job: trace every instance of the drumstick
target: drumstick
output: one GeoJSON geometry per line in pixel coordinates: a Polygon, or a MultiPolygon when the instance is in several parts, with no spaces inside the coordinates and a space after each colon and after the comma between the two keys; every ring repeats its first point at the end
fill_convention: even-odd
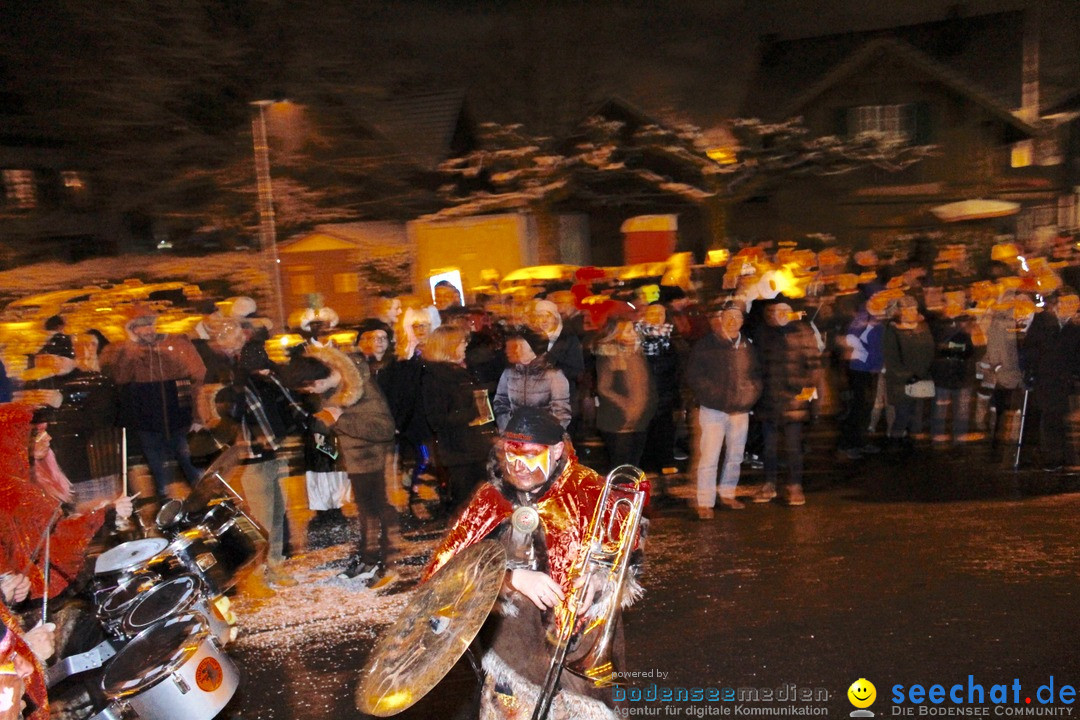
{"type": "Polygon", "coordinates": [[[51,533],[47,531],[45,542],[43,576],[43,594],[42,617],[41,624],[47,623],[48,604],[49,596],[50,562],[51,533]]]}
{"type": "Polygon", "coordinates": [[[127,495],[128,489],[127,453],[127,448],[126,427],[122,427],[121,447],[122,475],[122,495],[127,495]]]}

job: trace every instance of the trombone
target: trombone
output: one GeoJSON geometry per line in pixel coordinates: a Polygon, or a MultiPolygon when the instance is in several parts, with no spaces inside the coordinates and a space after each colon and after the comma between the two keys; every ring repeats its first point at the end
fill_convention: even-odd
{"type": "Polygon", "coordinates": [[[532,720],[546,720],[564,668],[593,682],[597,688],[613,684],[614,670],[611,658],[616,616],[625,584],[629,575],[630,557],[637,543],[638,532],[647,494],[643,486],[647,481],[643,471],[631,465],[620,465],[610,472],[590,523],[583,554],[571,575],[575,586],[565,606],[553,657],[532,716],[532,720]],[[575,632],[580,619],[589,608],[581,607],[589,594],[590,586],[597,577],[605,579],[608,590],[603,597],[601,611],[595,614],[580,631],[575,632]],[[576,645],[590,648],[584,655],[568,664],[566,658],[570,643],[576,639],[576,645]],[[575,581],[584,578],[580,585],[575,581]]]}

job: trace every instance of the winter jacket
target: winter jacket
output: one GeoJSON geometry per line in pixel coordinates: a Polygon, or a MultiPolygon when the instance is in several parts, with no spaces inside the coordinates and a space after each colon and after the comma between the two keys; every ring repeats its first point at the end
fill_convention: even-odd
{"type": "Polygon", "coordinates": [[[747,413],[754,405],[762,392],[762,384],[756,352],[746,337],[741,335],[734,342],[710,331],[693,346],[687,365],[686,381],[699,405],[727,413],[747,413]]]}
{"type": "Polygon", "coordinates": [[[596,426],[599,431],[611,433],[628,432],[645,432],[655,413],[657,403],[656,392],[647,361],[641,351],[605,353],[601,347],[596,354],[596,391],[599,402],[596,415],[596,426]]]}
{"type": "Polygon", "coordinates": [[[444,362],[430,362],[425,365],[421,386],[423,406],[429,427],[435,438],[438,463],[447,466],[455,466],[486,462],[492,443],[493,423],[482,425],[470,425],[480,417],[476,392],[484,392],[474,381],[466,369],[455,364],[444,362]]]}
{"type": "Polygon", "coordinates": [[[1023,364],[1025,372],[1033,381],[1032,386],[1037,397],[1043,401],[1058,401],[1072,392],[1073,380],[1080,368],[1080,318],[1076,317],[1062,325],[1054,313],[1047,311],[1036,315],[1028,331],[1023,347],[1023,364]]]}
{"type": "Polygon", "coordinates": [[[988,327],[986,351],[982,359],[985,374],[983,384],[988,387],[996,387],[1004,389],[1014,389],[1020,386],[1023,380],[1023,373],[1020,366],[1018,340],[1022,337],[1011,309],[995,312],[988,327]]]}
{"type": "Polygon", "coordinates": [[[879,373],[883,366],[883,348],[884,326],[871,317],[866,311],[862,311],[854,317],[847,329],[845,340],[851,352],[849,367],[855,371],[869,373],[879,373]]]}
{"type": "Polygon", "coordinates": [[[101,362],[103,371],[113,379],[119,389],[122,425],[140,430],[169,434],[175,431],[186,433],[192,422],[192,399],[205,377],[205,367],[191,341],[184,336],[172,335],[157,335],[151,343],[132,341],[110,344],[102,351],[101,362]]]}
{"type": "Polygon", "coordinates": [[[945,389],[960,389],[971,386],[974,375],[974,357],[975,349],[971,336],[962,320],[941,317],[935,320],[931,328],[935,343],[935,355],[931,370],[931,374],[936,386],[945,389]]]}
{"type": "Polygon", "coordinates": [[[762,393],[755,410],[755,416],[763,420],[790,422],[803,422],[809,417],[809,400],[796,398],[805,388],[815,386],[817,372],[821,366],[821,357],[816,340],[810,327],[801,322],[792,322],[784,326],[762,326],[756,346],[758,352],[762,377],[762,393]]]}
{"type": "Polygon", "coordinates": [[[926,323],[920,321],[913,329],[900,328],[895,322],[890,322],[885,328],[884,343],[885,373],[887,400],[890,405],[897,405],[905,400],[905,386],[910,382],[931,379],[931,367],[934,357],[934,339],[926,323]]]}
{"type": "Polygon", "coordinates": [[[386,462],[395,437],[395,425],[387,403],[376,383],[370,377],[365,379],[362,395],[356,403],[345,408],[333,427],[337,435],[344,462],[344,470],[350,474],[364,474],[384,471],[386,462]]]}
{"type": "Polygon", "coordinates": [[[571,413],[568,382],[561,372],[550,365],[546,359],[546,355],[542,355],[526,365],[513,365],[503,370],[493,402],[493,408],[499,430],[504,429],[514,409],[524,406],[543,408],[548,410],[560,423],[564,428],[568,426],[571,418],[571,413]]]}

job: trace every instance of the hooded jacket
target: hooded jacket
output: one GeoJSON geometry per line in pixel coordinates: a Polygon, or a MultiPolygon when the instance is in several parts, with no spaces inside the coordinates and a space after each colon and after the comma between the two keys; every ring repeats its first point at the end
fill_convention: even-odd
{"type": "Polygon", "coordinates": [[[545,354],[524,365],[513,365],[506,368],[501,375],[493,403],[493,409],[499,430],[503,430],[515,408],[525,406],[547,409],[566,429],[571,419],[569,384],[562,372],[554,368],[548,362],[545,354]]]}

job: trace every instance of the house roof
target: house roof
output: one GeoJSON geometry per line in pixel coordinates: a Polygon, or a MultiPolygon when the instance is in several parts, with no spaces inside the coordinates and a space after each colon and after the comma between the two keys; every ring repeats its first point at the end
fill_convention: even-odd
{"type": "Polygon", "coordinates": [[[360,250],[371,256],[380,256],[397,253],[408,248],[408,240],[404,223],[389,221],[372,221],[368,222],[335,223],[316,226],[314,232],[292,238],[280,244],[280,253],[314,252],[338,250],[360,250]]]}
{"type": "Polygon", "coordinates": [[[826,75],[792,100],[784,109],[784,117],[798,115],[803,108],[829,89],[857,73],[883,56],[891,54],[932,77],[958,94],[967,98],[1004,123],[1010,126],[1024,137],[1033,137],[1036,133],[1035,129],[1015,116],[991,97],[967,83],[956,73],[910,45],[892,38],[883,37],[869,42],[826,75]]]}
{"type": "Polygon", "coordinates": [[[365,111],[370,122],[403,152],[411,157],[423,168],[432,169],[452,154],[458,134],[463,131],[470,132],[471,123],[466,108],[464,91],[459,89],[450,90],[390,98],[367,106],[365,111]]]}
{"type": "Polygon", "coordinates": [[[777,113],[868,44],[881,39],[892,39],[913,49],[951,74],[967,88],[991,100],[1004,109],[1012,109],[1020,106],[1023,29],[1023,12],[1004,12],[861,32],[854,32],[768,43],[764,44],[757,70],[741,112],[742,116],[780,119],[777,113]]]}

